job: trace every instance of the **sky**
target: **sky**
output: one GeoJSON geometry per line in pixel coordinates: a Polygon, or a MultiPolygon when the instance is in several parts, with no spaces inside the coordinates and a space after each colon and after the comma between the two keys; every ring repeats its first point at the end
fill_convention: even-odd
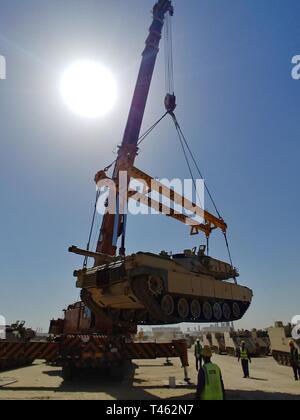
{"type": "MultiPolygon", "coordinates": [[[[81,267],[82,259],[67,252],[69,245],[86,246],[95,195],[94,174],[114,159],[117,145],[121,142],[139,66],[141,54],[151,19],[152,0],[2,0],[0,19],[0,54],[5,57],[7,65],[7,80],[0,80],[0,138],[1,152],[0,181],[1,198],[0,215],[0,313],[10,322],[24,318],[29,326],[47,328],[50,319],[58,317],[66,306],[78,299],[79,290],[75,288],[74,269],[81,267]],[[84,119],[71,112],[62,101],[59,88],[60,78],[66,68],[76,59],[95,59],[110,69],[117,82],[119,95],[116,105],[109,114],[96,120],[84,119]]],[[[254,290],[254,300],[246,316],[237,326],[247,328],[266,327],[278,320],[289,322],[299,311],[299,274],[300,224],[298,212],[300,202],[298,181],[300,120],[299,115],[300,81],[291,79],[292,57],[300,53],[299,0],[188,0],[174,0],[175,13],[173,24],[175,87],[178,102],[177,115],[220,210],[229,227],[228,233],[234,263],[240,270],[240,283],[254,290]]],[[[188,228],[161,216],[129,217],[127,237],[127,253],[140,250],[158,252],[163,249],[176,252],[204,243],[203,237],[190,237],[188,228]]],[[[172,123],[166,118],[142,147],[136,165],[157,178],[185,178],[189,176],[172,123]]],[[[145,130],[164,113],[164,59],[163,43],[156,67],[143,125],[145,130]]],[[[216,234],[211,242],[211,253],[218,258],[227,258],[226,249],[220,235],[216,234]]]]}

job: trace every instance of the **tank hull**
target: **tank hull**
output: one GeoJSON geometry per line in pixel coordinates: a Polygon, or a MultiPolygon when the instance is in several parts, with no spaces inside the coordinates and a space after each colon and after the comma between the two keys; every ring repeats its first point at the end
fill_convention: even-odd
{"type": "Polygon", "coordinates": [[[253,295],[251,289],[226,281],[216,280],[213,276],[192,272],[169,258],[165,258],[154,254],[140,253],[128,257],[123,261],[77,272],[77,287],[83,289],[83,301],[93,310],[98,310],[110,319],[113,315],[118,321],[135,322],[139,325],[174,324],[185,322],[207,323],[212,321],[219,322],[235,321],[242,318],[251,303],[253,295]]]}

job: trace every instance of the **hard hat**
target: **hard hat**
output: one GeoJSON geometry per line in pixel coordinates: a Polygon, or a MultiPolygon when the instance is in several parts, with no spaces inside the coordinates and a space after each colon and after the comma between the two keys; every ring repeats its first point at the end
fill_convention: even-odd
{"type": "Polygon", "coordinates": [[[212,356],[212,352],[209,346],[204,346],[203,353],[202,351],[202,356],[205,358],[211,358],[212,356]]]}

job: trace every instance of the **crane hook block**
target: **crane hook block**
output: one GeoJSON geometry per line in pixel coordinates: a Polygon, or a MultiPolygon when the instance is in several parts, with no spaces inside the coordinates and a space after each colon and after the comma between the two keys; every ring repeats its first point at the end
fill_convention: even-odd
{"type": "Polygon", "coordinates": [[[167,94],[165,98],[165,107],[167,111],[167,112],[172,113],[175,111],[177,105],[176,102],[176,96],[171,94],[167,94]]]}

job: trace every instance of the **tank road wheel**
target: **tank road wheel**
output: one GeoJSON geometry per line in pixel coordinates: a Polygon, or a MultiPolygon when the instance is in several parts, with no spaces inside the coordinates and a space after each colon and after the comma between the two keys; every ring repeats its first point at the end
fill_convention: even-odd
{"type": "Polygon", "coordinates": [[[234,302],[232,307],[233,313],[234,318],[239,319],[240,319],[241,316],[241,312],[239,304],[236,302],[234,302]]]}
{"type": "Polygon", "coordinates": [[[165,295],[162,300],[161,303],[161,308],[164,314],[168,316],[169,316],[173,315],[175,307],[174,300],[172,296],[170,295],[165,295]]]}
{"type": "Polygon", "coordinates": [[[224,317],[226,321],[230,321],[231,317],[231,309],[228,303],[224,303],[223,306],[222,310],[223,314],[223,318],[224,317]]]}
{"type": "Polygon", "coordinates": [[[161,295],[163,292],[163,282],[161,278],[157,276],[150,276],[148,280],[148,284],[149,290],[150,291],[152,295],[157,296],[161,295]]]}
{"type": "Polygon", "coordinates": [[[199,301],[194,299],[191,303],[190,307],[190,311],[193,318],[196,319],[200,318],[201,314],[201,306],[199,301]]]}
{"type": "Polygon", "coordinates": [[[211,321],[213,316],[213,312],[211,304],[209,302],[205,302],[203,306],[203,314],[206,321],[211,321]]]}
{"type": "Polygon", "coordinates": [[[179,317],[184,319],[188,317],[189,313],[189,306],[188,302],[185,298],[181,298],[178,302],[177,308],[179,316],[179,317]]]}
{"type": "Polygon", "coordinates": [[[215,303],[213,307],[213,313],[214,317],[217,321],[221,321],[222,317],[223,313],[222,315],[222,308],[220,304],[219,303],[215,303]]]}

